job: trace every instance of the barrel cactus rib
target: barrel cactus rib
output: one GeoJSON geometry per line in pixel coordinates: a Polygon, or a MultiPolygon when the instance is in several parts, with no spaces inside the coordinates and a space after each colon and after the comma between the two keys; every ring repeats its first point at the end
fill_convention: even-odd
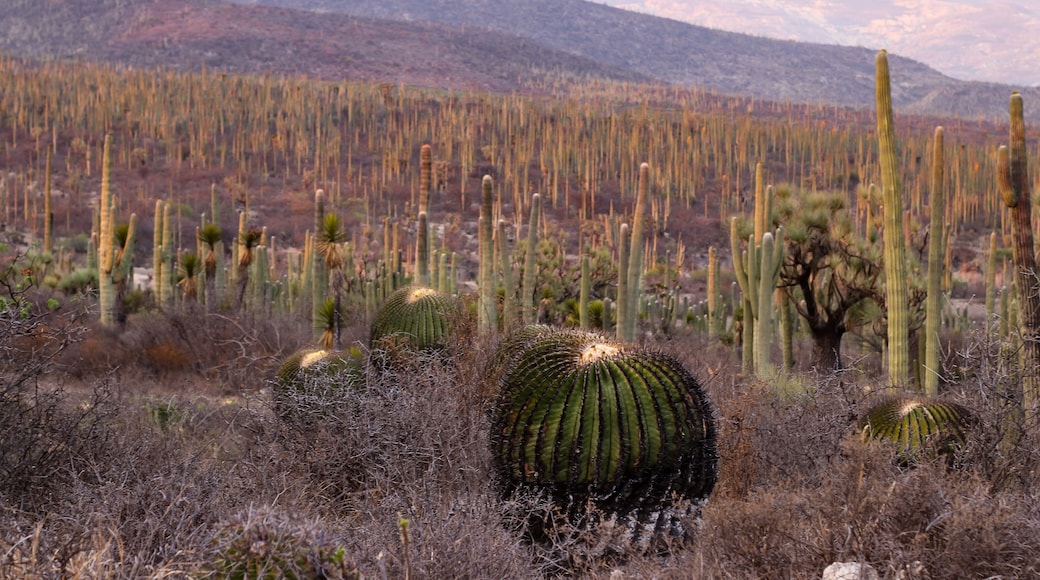
{"type": "Polygon", "coordinates": [[[373,319],[369,345],[375,350],[383,348],[386,341],[399,341],[401,346],[414,351],[440,351],[446,349],[457,320],[456,304],[451,297],[429,288],[417,286],[406,286],[392,293],[386,300],[373,319]]]}

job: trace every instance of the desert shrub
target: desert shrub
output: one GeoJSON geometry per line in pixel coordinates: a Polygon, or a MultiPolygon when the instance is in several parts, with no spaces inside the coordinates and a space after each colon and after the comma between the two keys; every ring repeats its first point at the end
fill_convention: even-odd
{"type": "Polygon", "coordinates": [[[85,335],[87,328],[83,322],[84,312],[75,301],[61,305],[39,292],[29,266],[24,265],[20,255],[0,267],[0,360],[4,361],[0,371],[0,496],[6,504],[30,511],[44,510],[56,502],[61,489],[80,477],[89,477],[91,458],[106,447],[109,434],[109,419],[115,412],[107,385],[101,382],[81,396],[73,396],[64,389],[64,376],[55,372],[62,354],[85,335]]]}
{"type": "Polygon", "coordinates": [[[214,535],[212,552],[203,568],[200,578],[305,580],[311,578],[344,579],[361,579],[357,566],[348,558],[344,547],[335,545],[318,523],[299,520],[275,509],[262,507],[248,510],[229,521],[223,523],[214,535]]]}

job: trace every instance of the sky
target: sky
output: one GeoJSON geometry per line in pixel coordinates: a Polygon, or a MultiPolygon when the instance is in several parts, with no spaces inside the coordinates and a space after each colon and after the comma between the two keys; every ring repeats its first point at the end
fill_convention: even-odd
{"type": "Polygon", "coordinates": [[[959,79],[997,82],[1019,86],[1040,86],[1040,0],[615,0],[592,0],[599,3],[719,29],[783,39],[867,47],[873,49],[885,48],[890,52],[918,60],[948,75],[959,79]]]}

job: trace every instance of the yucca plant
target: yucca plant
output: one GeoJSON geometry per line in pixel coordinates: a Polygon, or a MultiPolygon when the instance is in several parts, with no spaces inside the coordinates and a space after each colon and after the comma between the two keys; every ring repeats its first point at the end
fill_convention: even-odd
{"type": "Polygon", "coordinates": [[[900,462],[911,463],[920,457],[936,454],[948,454],[961,447],[973,421],[973,416],[966,407],[932,398],[909,396],[890,396],[872,406],[860,422],[863,440],[885,440],[895,445],[900,462]]]}
{"type": "Polygon", "coordinates": [[[196,253],[191,252],[183,254],[180,258],[178,266],[179,279],[177,283],[181,290],[183,297],[189,301],[195,301],[198,293],[198,275],[201,269],[200,261],[196,253]]]}
{"type": "Polygon", "coordinates": [[[534,337],[510,363],[499,381],[500,393],[493,414],[492,448],[498,481],[506,494],[525,489],[544,492],[568,511],[577,515],[589,504],[602,511],[642,519],[662,511],[676,498],[699,502],[711,493],[717,478],[716,429],[712,407],[697,380],[677,360],[660,353],[619,344],[594,333],[577,330],[544,332],[536,327],[528,330],[534,337]]]}
{"type": "Polygon", "coordinates": [[[372,324],[370,339],[370,345],[373,351],[401,350],[414,352],[429,351],[441,351],[446,348],[457,322],[458,310],[456,303],[451,297],[430,288],[419,286],[406,286],[392,293],[377,312],[372,324]]]}

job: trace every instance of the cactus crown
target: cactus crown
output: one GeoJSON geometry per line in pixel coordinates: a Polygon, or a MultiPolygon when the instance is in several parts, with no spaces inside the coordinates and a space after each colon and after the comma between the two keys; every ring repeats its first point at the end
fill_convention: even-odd
{"type": "Polygon", "coordinates": [[[589,500],[602,510],[623,514],[661,509],[676,496],[698,501],[710,494],[716,479],[715,429],[713,411],[698,383],[676,360],[659,353],[625,347],[592,333],[575,330],[557,331],[532,327],[502,344],[516,351],[499,380],[500,393],[494,413],[493,449],[498,477],[506,493],[528,486],[548,491],[553,497],[575,505],[589,500]]]}

